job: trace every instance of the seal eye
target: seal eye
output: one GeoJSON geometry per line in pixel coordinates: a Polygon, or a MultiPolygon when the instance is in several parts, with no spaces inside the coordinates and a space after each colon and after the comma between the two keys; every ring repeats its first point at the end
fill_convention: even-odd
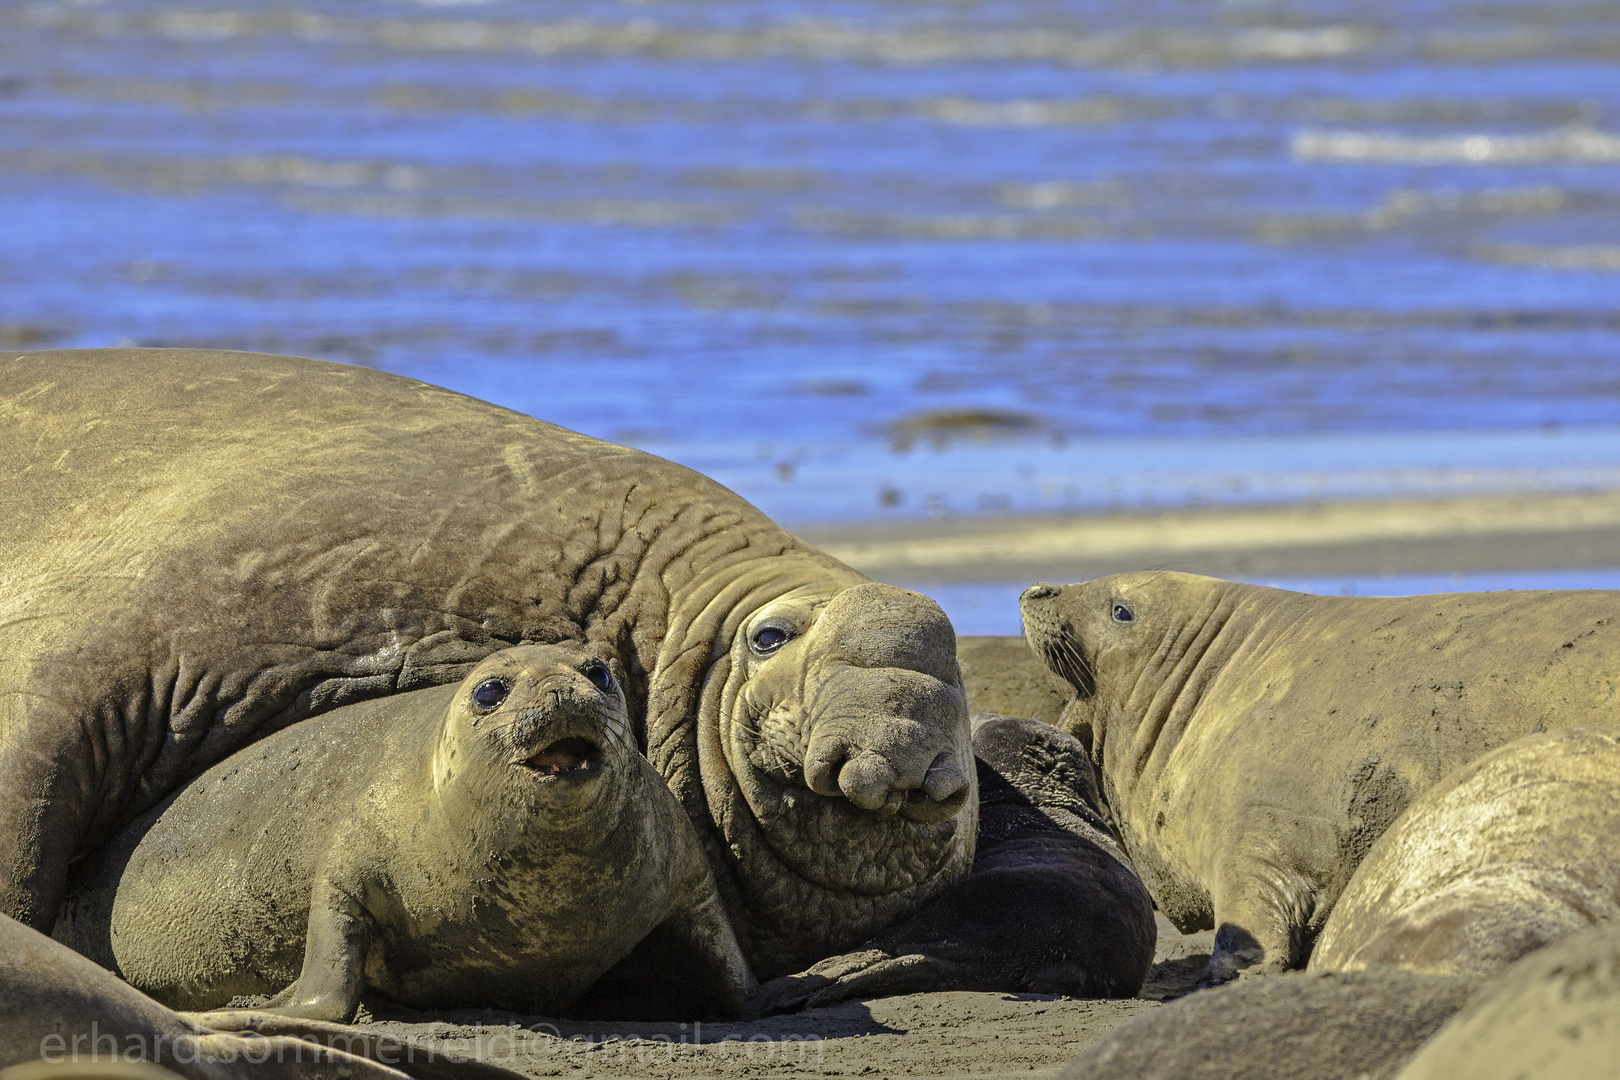
{"type": "Polygon", "coordinates": [[[776,651],[791,638],[791,634],[786,629],[773,625],[768,625],[760,628],[754,632],[751,643],[755,652],[764,655],[768,655],[776,651]]]}
{"type": "Polygon", "coordinates": [[[1134,620],[1134,614],[1131,608],[1127,604],[1117,601],[1112,605],[1112,618],[1119,623],[1128,623],[1134,620]]]}
{"type": "Polygon", "coordinates": [[[472,699],[475,707],[480,711],[489,711],[496,708],[505,701],[511,689],[503,679],[491,678],[480,683],[472,692],[472,699]]]}
{"type": "Polygon", "coordinates": [[[581,668],[581,673],[599,690],[605,693],[611,692],[614,687],[614,679],[607,665],[599,661],[593,661],[581,668]]]}

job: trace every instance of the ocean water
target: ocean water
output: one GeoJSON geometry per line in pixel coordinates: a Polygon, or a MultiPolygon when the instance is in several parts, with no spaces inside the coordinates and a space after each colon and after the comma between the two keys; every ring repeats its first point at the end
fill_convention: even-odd
{"type": "Polygon", "coordinates": [[[0,348],[184,344],[295,352],[401,371],[695,465],[791,523],[1343,495],[1620,486],[1620,4],[1569,0],[1076,0],[823,0],[581,0],[16,0],[0,3],[0,348]]]}

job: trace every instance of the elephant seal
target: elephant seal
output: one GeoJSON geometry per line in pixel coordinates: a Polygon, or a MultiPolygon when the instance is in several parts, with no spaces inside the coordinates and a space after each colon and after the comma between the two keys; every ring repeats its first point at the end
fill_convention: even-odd
{"type": "Polygon", "coordinates": [[[580,640],[616,657],[639,742],[697,827],[749,963],[768,978],[860,943],[967,874],[976,822],[968,723],[950,621],[930,599],[870,580],[786,532],[732,492],[686,468],[398,375],[310,359],[200,350],[109,349],[0,354],[0,771],[0,910],[47,928],[57,912],[70,864],[212,764],[273,731],[347,703],[460,680],[485,655],[512,644],[580,640]]]}
{"type": "Polygon", "coordinates": [[[1475,1080],[1610,1080],[1620,1074],[1620,927],[1612,924],[1581,931],[1524,957],[1483,987],[1406,1065],[1396,1080],[1450,1080],[1459,1076],[1475,1080]]]}
{"type": "Polygon", "coordinates": [[[209,1010],[240,996],[273,994],[266,1008],[309,1019],[348,1022],[367,991],[420,1010],[489,1006],[554,1016],[650,934],[658,934],[711,1008],[737,1015],[755,987],[720,904],[696,831],[662,780],[635,748],[619,685],[606,660],[585,649],[532,644],[488,656],[459,684],[349,705],[279,732],[223,761],[119,834],[73,878],[55,936],[171,1008],[209,1010]]]}
{"type": "Polygon", "coordinates": [[[1466,1004],[1478,984],[1462,977],[1428,976],[1391,968],[1363,972],[1325,973],[1294,972],[1203,990],[1132,1018],[1092,1044],[1057,1075],[1060,1080],[1389,1080],[1424,1042],[1466,1004]]]}
{"type": "Polygon", "coordinates": [[[1601,922],[1620,921],[1620,859],[1615,852],[1615,838],[1620,836],[1620,736],[1606,731],[1567,729],[1522,737],[1455,771],[1415,800],[1370,849],[1328,917],[1307,966],[1317,970],[1350,970],[1395,964],[1418,972],[1491,977],[1530,951],[1601,922]]]}
{"type": "Polygon", "coordinates": [[[1620,647],[1620,593],[1595,590],[1534,591],[1367,598],[1316,596],[1173,572],[1114,575],[1072,585],[1032,584],[1020,600],[1030,645],[1078,691],[1065,713],[1065,727],[1090,731],[1108,802],[1134,865],[1163,912],[1184,932],[1215,927],[1217,939],[1205,980],[1218,983],[1249,967],[1268,972],[1304,964],[1313,940],[1366,851],[1410,801],[1452,770],[1513,739],[1546,728],[1613,725],[1620,712],[1611,700],[1620,647]]]}
{"type": "Polygon", "coordinates": [[[970,876],[917,913],[876,936],[853,953],[823,961],[802,974],[783,977],[761,988],[757,1011],[776,1012],[829,1005],[844,1000],[940,990],[1026,992],[1087,997],[1131,997],[1140,991],[1154,962],[1156,931],[1151,899],[1102,818],[1094,773],[1085,749],[1075,738],[1036,720],[975,713],[972,717],[980,800],[980,843],[970,876]]]}
{"type": "MultiPolygon", "coordinates": [[[[290,1035],[250,1038],[219,1032],[169,1010],[66,947],[8,917],[0,915],[0,1069],[42,1060],[54,1063],[92,1058],[130,1064],[147,1061],[193,1080],[403,1080],[407,1074],[336,1048],[314,1045],[290,1035]]],[[[506,1072],[486,1066],[470,1074],[477,1078],[506,1072]]]]}

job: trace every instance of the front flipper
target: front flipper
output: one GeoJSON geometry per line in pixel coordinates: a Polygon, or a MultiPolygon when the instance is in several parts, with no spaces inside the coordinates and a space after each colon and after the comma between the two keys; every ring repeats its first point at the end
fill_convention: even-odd
{"type": "Polygon", "coordinates": [[[324,880],[317,883],[312,900],[302,969],[296,981],[269,1000],[259,1011],[302,1019],[349,1023],[358,1009],[363,986],[365,962],[371,938],[371,921],[358,901],[324,880]]]}
{"type": "Polygon", "coordinates": [[[1269,860],[1236,858],[1223,867],[1215,894],[1216,929],[1213,952],[1199,986],[1211,987],[1237,979],[1271,974],[1303,966],[1309,954],[1312,916],[1317,904],[1317,893],[1300,873],[1269,860]]]}
{"type": "Polygon", "coordinates": [[[962,963],[920,953],[895,956],[881,949],[870,949],[831,957],[798,974],[780,977],[762,985],[748,1006],[750,1015],[761,1016],[826,1006],[845,1001],[961,988],[972,981],[972,968],[962,963]]]}

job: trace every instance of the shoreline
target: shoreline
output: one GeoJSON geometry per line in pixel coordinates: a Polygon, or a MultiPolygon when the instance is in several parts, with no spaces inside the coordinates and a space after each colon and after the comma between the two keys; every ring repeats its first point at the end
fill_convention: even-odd
{"type": "Polygon", "coordinates": [[[802,538],[877,580],[945,583],[1051,579],[1069,581],[1130,570],[1169,569],[1221,576],[1294,577],[1620,568],[1620,490],[1586,492],[1524,493],[1393,499],[1348,499],[1069,514],[1015,515],[878,523],[806,525],[793,530],[802,538]]]}

